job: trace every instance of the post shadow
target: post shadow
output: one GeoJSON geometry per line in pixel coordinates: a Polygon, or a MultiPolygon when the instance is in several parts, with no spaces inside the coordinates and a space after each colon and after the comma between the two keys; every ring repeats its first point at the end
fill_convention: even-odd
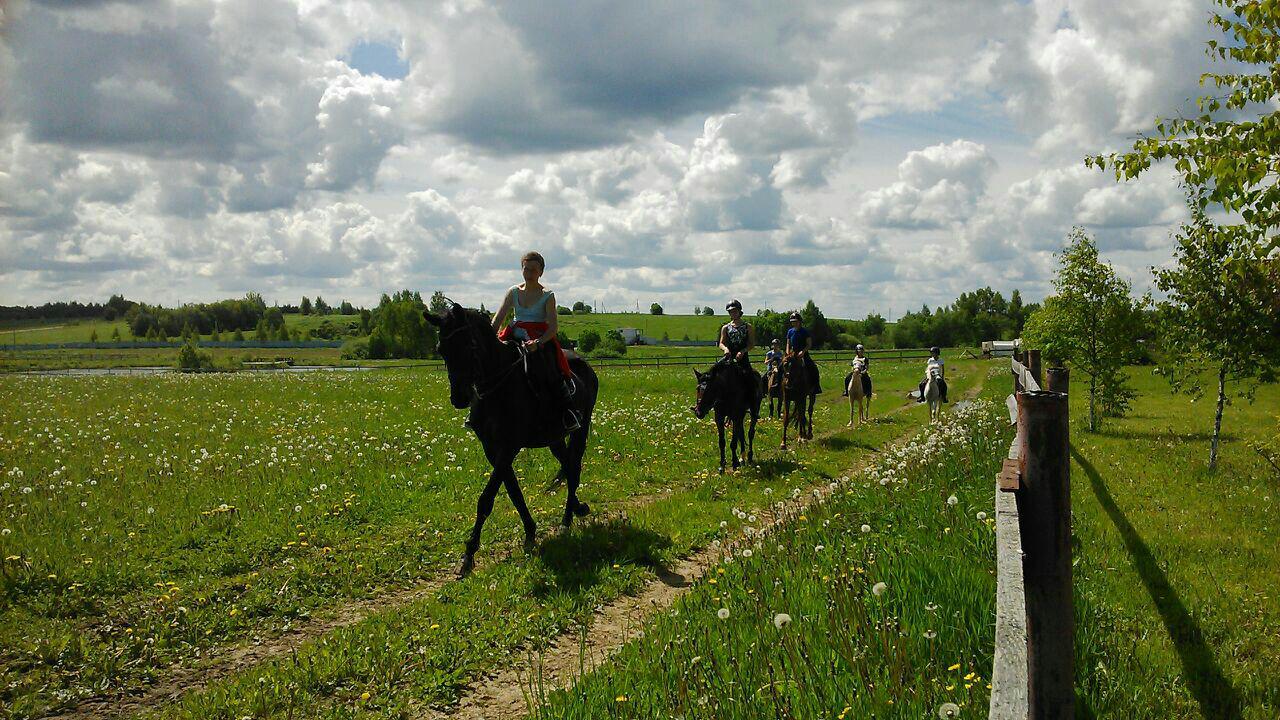
{"type": "Polygon", "coordinates": [[[1203,630],[1188,611],[1147,545],[1112,498],[1107,487],[1095,468],[1073,445],[1071,455],[1088,477],[1094,494],[1120,533],[1134,565],[1159,613],[1180,660],[1184,680],[1199,704],[1202,716],[1208,720],[1232,720],[1242,717],[1241,702],[1238,693],[1223,673],[1204,637],[1203,630]]]}

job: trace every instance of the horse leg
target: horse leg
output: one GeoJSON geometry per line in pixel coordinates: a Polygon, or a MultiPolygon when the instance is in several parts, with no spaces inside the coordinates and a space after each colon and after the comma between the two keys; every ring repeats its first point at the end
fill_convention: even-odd
{"type": "Polygon", "coordinates": [[[738,469],[739,465],[738,452],[741,432],[740,421],[731,417],[729,421],[730,425],[730,438],[729,443],[731,458],[731,465],[734,470],[738,469]]]}
{"type": "Polygon", "coordinates": [[[582,464],[589,432],[590,421],[585,419],[581,427],[570,435],[570,441],[567,453],[568,461],[565,468],[567,484],[567,495],[565,509],[561,524],[567,528],[571,526],[573,517],[585,517],[590,511],[589,506],[578,499],[577,492],[580,484],[582,464]]]}
{"type": "Polygon", "coordinates": [[[569,452],[565,444],[562,440],[555,440],[547,447],[559,463],[559,468],[556,474],[544,489],[548,492],[552,492],[565,482],[568,476],[567,469],[570,462],[570,457],[569,452]]]}
{"type": "Polygon", "coordinates": [[[718,436],[720,457],[720,462],[719,469],[722,474],[726,468],[725,451],[724,416],[718,409],[715,414],[715,421],[718,432],[718,436]]]}
{"type": "Polygon", "coordinates": [[[491,514],[498,486],[504,482],[509,473],[514,479],[514,471],[511,466],[513,456],[507,456],[504,462],[495,463],[490,477],[477,502],[477,514],[470,537],[466,542],[464,556],[458,571],[459,577],[466,577],[474,568],[474,557],[480,545],[482,528],[487,518],[491,514]]]}
{"type": "Polygon", "coordinates": [[[758,420],[758,409],[751,413],[751,418],[748,433],[747,456],[747,462],[754,464],[754,459],[753,451],[754,445],[754,437],[758,420]]]}
{"type": "Polygon", "coordinates": [[[517,478],[513,470],[502,480],[509,498],[517,511],[522,522],[525,534],[524,545],[526,552],[533,549],[536,539],[536,525],[529,511],[517,478]]]}

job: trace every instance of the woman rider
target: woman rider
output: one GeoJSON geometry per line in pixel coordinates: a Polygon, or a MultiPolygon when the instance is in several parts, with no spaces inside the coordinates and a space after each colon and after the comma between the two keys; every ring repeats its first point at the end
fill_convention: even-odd
{"type": "Polygon", "coordinates": [[[801,315],[793,311],[789,317],[791,325],[786,334],[787,341],[786,350],[787,354],[799,354],[809,371],[813,393],[820,393],[819,378],[819,371],[810,354],[812,347],[812,335],[807,329],[803,327],[801,315]]]}
{"type": "Polygon", "coordinates": [[[939,387],[941,398],[943,403],[949,403],[947,396],[947,385],[945,379],[945,371],[944,364],[940,356],[940,348],[936,346],[931,348],[931,357],[927,360],[926,365],[925,379],[919,385],[919,393],[918,402],[924,402],[924,394],[928,376],[930,370],[935,367],[938,369],[939,379],[939,387]]]}
{"type": "MultiPolygon", "coordinates": [[[[868,408],[872,392],[872,382],[869,373],[869,358],[864,354],[865,350],[863,344],[857,344],[855,350],[855,358],[851,360],[851,365],[861,363],[863,368],[862,383],[864,396],[868,399],[868,408]]],[[[852,376],[852,371],[845,376],[842,395],[847,397],[849,382],[852,376]]]]}
{"type": "Polygon", "coordinates": [[[580,428],[580,416],[570,402],[575,390],[572,372],[557,338],[558,321],[554,294],[541,285],[540,279],[545,269],[545,260],[538,252],[529,252],[520,258],[524,282],[509,289],[492,321],[493,328],[503,342],[520,341],[528,351],[535,352],[545,344],[552,345],[553,359],[562,381],[557,390],[552,392],[555,403],[560,406],[565,430],[572,431],[580,428]],[[503,322],[514,311],[511,324],[502,327],[503,322]]]}
{"type": "Polygon", "coordinates": [[[746,368],[750,369],[749,352],[755,345],[755,335],[754,328],[743,320],[742,305],[737,299],[733,299],[726,306],[731,321],[722,326],[720,333],[719,346],[724,354],[724,361],[735,362],[746,368]]]}

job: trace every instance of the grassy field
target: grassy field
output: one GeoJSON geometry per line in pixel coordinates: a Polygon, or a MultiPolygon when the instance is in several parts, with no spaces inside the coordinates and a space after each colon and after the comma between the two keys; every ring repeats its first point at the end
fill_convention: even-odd
{"type": "Polygon", "coordinates": [[[660,339],[666,334],[672,340],[681,340],[687,335],[689,340],[718,340],[720,327],[729,319],[724,313],[714,316],[674,315],[656,315],[632,313],[603,313],[582,315],[560,316],[559,321],[563,329],[571,337],[578,337],[585,329],[594,329],[599,332],[626,327],[638,328],[646,336],[660,339]]]}
{"type": "Polygon", "coordinates": [[[1085,433],[1078,421],[1085,413],[1081,391],[1072,396],[1073,502],[1076,555],[1078,686],[1084,717],[1230,718],[1280,718],[1280,555],[1280,475],[1247,446],[1250,441],[1280,440],[1280,385],[1263,386],[1252,405],[1237,400],[1225,410],[1219,470],[1206,471],[1214,404],[1170,395],[1165,382],[1145,367],[1130,371],[1140,394],[1130,417],[1107,421],[1099,434],[1085,433]]]}
{"type": "MultiPolygon", "coordinates": [[[[90,695],[146,685],[175,665],[191,665],[210,653],[254,638],[278,636],[359,600],[386,597],[446,572],[457,557],[487,465],[447,401],[442,373],[392,369],[376,373],[345,374],[52,378],[14,376],[0,380],[0,553],[4,559],[0,605],[0,700],[14,717],[31,717],[90,695]]],[[[534,647],[589,615],[593,607],[637,588],[669,561],[726,534],[719,524],[733,506],[766,506],[770,494],[824,482],[921,419],[920,408],[866,426],[855,436],[843,430],[848,408],[829,390],[819,407],[817,428],[835,433],[793,455],[778,454],[776,423],[763,423],[757,438],[758,466],[738,474],[715,475],[714,427],[688,414],[694,388],[687,369],[607,370],[581,496],[596,509],[595,519],[571,533],[547,538],[532,557],[515,553],[519,523],[503,500],[487,527],[481,557],[492,561],[469,580],[371,615],[269,665],[246,668],[165,711],[172,716],[267,715],[356,703],[375,716],[394,716],[412,706],[449,704],[469,679],[493,667],[516,647],[534,647]]],[[[547,452],[530,452],[518,467],[538,523],[546,529],[560,513],[562,498],[540,491],[554,471],[547,452]]],[[[895,405],[919,375],[919,362],[878,364],[876,413],[895,405]]],[[[987,372],[984,363],[955,363],[956,393],[987,372]]]]}
{"type": "Polygon", "coordinates": [[[985,716],[992,658],[995,586],[992,478],[1012,432],[999,419],[1003,406],[987,398],[965,408],[879,461],[870,471],[834,482],[830,499],[791,516],[775,534],[761,538],[748,533],[726,556],[720,573],[702,583],[608,665],[571,689],[546,696],[538,718],[561,718],[968,717],[985,716]]]}

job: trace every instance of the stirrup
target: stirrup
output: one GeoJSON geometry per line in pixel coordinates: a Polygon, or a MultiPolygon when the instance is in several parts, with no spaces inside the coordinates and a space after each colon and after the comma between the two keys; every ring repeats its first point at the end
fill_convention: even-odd
{"type": "Polygon", "coordinates": [[[561,382],[561,396],[567,399],[573,397],[576,393],[577,387],[573,380],[566,378],[561,382]]]}
{"type": "Polygon", "coordinates": [[[580,429],[581,425],[578,413],[572,409],[566,409],[562,420],[565,430],[571,432],[580,429]]]}

